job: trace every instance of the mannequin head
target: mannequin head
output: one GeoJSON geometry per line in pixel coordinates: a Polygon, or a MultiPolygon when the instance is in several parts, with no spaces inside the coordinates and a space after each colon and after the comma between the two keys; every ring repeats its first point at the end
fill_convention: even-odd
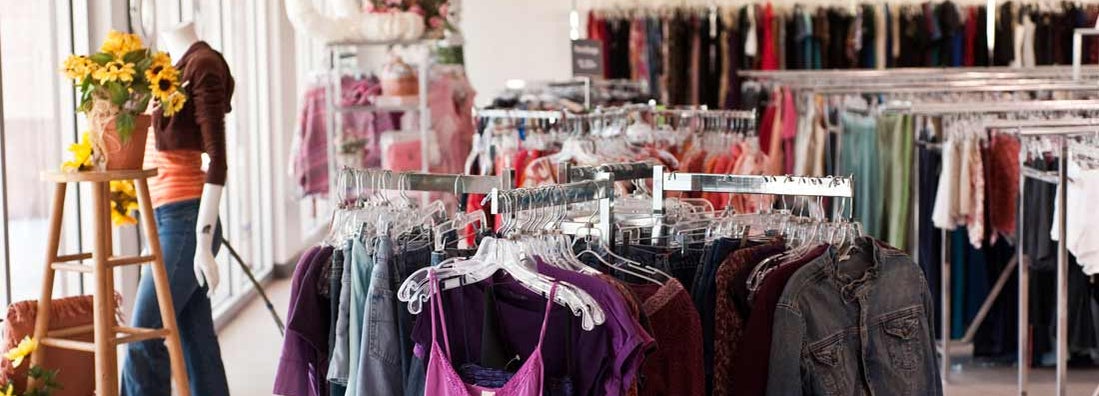
{"type": "Polygon", "coordinates": [[[164,48],[172,57],[177,59],[182,56],[193,44],[199,41],[193,22],[188,21],[173,26],[160,32],[160,38],[164,44],[164,48]]]}

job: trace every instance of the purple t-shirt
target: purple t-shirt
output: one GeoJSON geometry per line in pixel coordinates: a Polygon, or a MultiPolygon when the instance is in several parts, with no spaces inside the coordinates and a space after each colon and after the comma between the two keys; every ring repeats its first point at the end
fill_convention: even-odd
{"type": "Polygon", "coordinates": [[[612,348],[613,364],[604,386],[607,395],[623,395],[627,393],[641,368],[645,356],[655,345],[655,340],[643,328],[637,319],[632,315],[626,302],[616,288],[599,278],[547,264],[542,259],[537,259],[538,272],[558,280],[572,284],[591,295],[605,313],[605,323],[601,326],[609,329],[612,348]]]}
{"type": "MultiPolygon", "coordinates": [[[[447,290],[442,293],[446,324],[451,346],[450,361],[456,367],[469,363],[479,363],[482,340],[485,289],[492,286],[497,300],[496,308],[501,341],[522,357],[529,357],[536,346],[545,310],[545,298],[523,286],[504,273],[498,273],[492,278],[478,283],[447,290]]],[[[571,378],[576,395],[603,395],[605,378],[610,375],[614,364],[609,326],[598,326],[590,332],[581,329],[581,320],[564,307],[553,304],[542,349],[546,377],[555,378],[571,378]]],[[[423,356],[428,356],[431,343],[431,324],[426,309],[417,317],[412,336],[416,344],[423,347],[423,356]]]]}
{"type": "Polygon", "coordinates": [[[317,287],[323,274],[324,263],[331,260],[333,247],[315,247],[306,251],[299,261],[293,277],[286,331],[281,355],[275,378],[273,393],[277,395],[294,396],[321,396],[327,394],[328,340],[328,332],[330,324],[330,301],[321,296],[317,287]]]}

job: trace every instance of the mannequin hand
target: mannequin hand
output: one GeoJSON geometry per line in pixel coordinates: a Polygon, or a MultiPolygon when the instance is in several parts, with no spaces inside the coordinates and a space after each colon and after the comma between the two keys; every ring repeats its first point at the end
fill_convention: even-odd
{"type": "Polygon", "coordinates": [[[200,288],[205,285],[209,285],[208,295],[212,295],[219,283],[219,273],[218,266],[211,248],[212,242],[212,237],[199,234],[197,239],[198,243],[195,254],[193,271],[200,288]]]}
{"type": "Polygon", "coordinates": [[[199,286],[208,285],[208,296],[213,294],[219,283],[218,265],[212,250],[216,237],[215,233],[217,225],[218,213],[223,186],[205,183],[199,206],[199,211],[196,223],[196,247],[193,266],[195,276],[199,286]]]}

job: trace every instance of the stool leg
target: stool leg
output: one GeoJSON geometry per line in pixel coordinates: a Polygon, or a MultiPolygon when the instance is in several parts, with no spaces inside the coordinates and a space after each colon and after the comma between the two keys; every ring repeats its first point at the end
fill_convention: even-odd
{"type": "MultiPolygon", "coordinates": [[[[67,185],[66,183],[56,183],[51,209],[47,250],[45,260],[45,266],[40,297],[38,301],[34,333],[34,340],[43,340],[49,331],[51,302],[55,276],[55,272],[52,268],[52,264],[56,261],[60,244],[61,232],[67,185]]],[[[44,358],[45,347],[38,347],[31,356],[31,365],[41,365],[44,358]]]]}
{"type": "Polygon", "coordinates": [[[157,259],[151,264],[153,274],[156,293],[164,327],[168,332],[165,341],[169,354],[173,381],[176,383],[177,396],[189,396],[189,381],[182,351],[167,271],[163,263],[163,258],[148,187],[147,179],[137,179],[135,182],[142,219],[141,221],[151,254],[157,259]]]}
{"type": "Polygon", "coordinates": [[[101,396],[116,396],[118,392],[117,371],[117,353],[115,345],[114,320],[114,313],[111,308],[114,297],[114,290],[110,288],[112,283],[109,278],[114,274],[107,262],[112,250],[108,244],[111,227],[109,200],[105,200],[108,187],[108,182],[93,182],[92,189],[93,224],[95,228],[93,251],[95,291],[93,295],[94,328],[96,379],[96,395],[101,396]]]}

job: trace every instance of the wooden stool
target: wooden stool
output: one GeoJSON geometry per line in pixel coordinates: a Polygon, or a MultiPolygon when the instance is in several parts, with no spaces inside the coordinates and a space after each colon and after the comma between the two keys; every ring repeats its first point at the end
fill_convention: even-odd
{"type": "MultiPolygon", "coordinates": [[[[164,265],[147,180],[158,173],[155,169],[143,170],[92,172],[45,172],[40,176],[43,180],[56,184],[52,204],[45,271],[41,296],[38,303],[34,337],[42,346],[91,352],[95,354],[96,396],[116,396],[119,390],[117,345],[164,337],[170,358],[172,377],[176,385],[176,395],[189,396],[189,383],[178,332],[167,272],[164,265]],[[153,278],[163,325],[162,329],[137,328],[115,325],[116,312],[113,268],[137,264],[152,264],[153,278]],[[94,295],[94,325],[48,331],[54,279],[56,270],[72,271],[93,274],[95,282],[94,295]],[[113,252],[109,182],[131,180],[136,188],[142,224],[151,255],[130,257],[114,257],[113,252]],[[67,183],[86,182],[92,184],[92,214],[94,229],[94,241],[92,253],[58,255],[67,183]],[[94,332],[94,343],[65,338],[94,332]],[[90,259],[93,265],[84,265],[76,262],[90,259]]],[[[44,348],[38,348],[31,356],[31,364],[40,364],[44,357],[44,348]]]]}

